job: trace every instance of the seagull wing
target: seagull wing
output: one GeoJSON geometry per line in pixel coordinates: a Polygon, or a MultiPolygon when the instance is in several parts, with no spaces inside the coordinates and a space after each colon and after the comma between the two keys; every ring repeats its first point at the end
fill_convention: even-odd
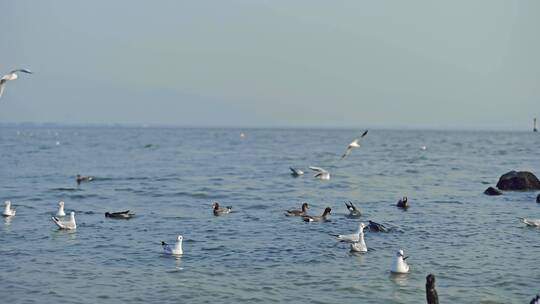
{"type": "Polygon", "coordinates": [[[350,146],[348,146],[347,149],[344,154],[343,154],[341,158],[343,159],[348,156],[351,152],[353,148],[350,146]]]}
{"type": "Polygon", "coordinates": [[[5,87],[6,80],[2,79],[0,81],[0,97],[1,97],[4,91],[5,87]]]}
{"type": "Polygon", "coordinates": [[[56,217],[52,217],[53,222],[60,228],[64,228],[64,224],[57,218],[56,217]]]}
{"type": "Polygon", "coordinates": [[[327,171],[319,167],[310,166],[309,168],[314,171],[316,171],[322,173],[327,173],[327,171]]]}
{"type": "Polygon", "coordinates": [[[22,72],[30,74],[32,74],[32,72],[30,70],[26,69],[18,69],[11,71],[10,74],[18,72],[22,72]]]}

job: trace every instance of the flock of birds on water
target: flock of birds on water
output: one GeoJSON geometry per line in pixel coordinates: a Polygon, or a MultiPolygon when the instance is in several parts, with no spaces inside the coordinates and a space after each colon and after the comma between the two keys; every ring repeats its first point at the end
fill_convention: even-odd
{"type": "MultiPolygon", "coordinates": [[[[364,229],[373,232],[388,232],[387,228],[382,224],[369,220],[367,224],[361,222],[355,232],[347,234],[332,235],[339,241],[350,243],[350,251],[363,254],[369,252],[364,239],[364,229]]],[[[327,206],[321,215],[308,215],[309,204],[305,201],[299,209],[285,210],[285,216],[292,217],[299,217],[306,222],[328,222],[331,214],[331,208],[327,206]]],[[[52,222],[60,229],[67,230],[76,230],[77,226],[74,211],[70,212],[66,220],[65,203],[61,200],[58,204],[58,210],[52,218],[52,222]]],[[[404,255],[403,249],[399,249],[393,259],[390,268],[390,272],[396,274],[407,274],[411,270],[406,260],[409,257],[404,255]]],[[[428,304],[439,304],[438,295],[435,286],[435,277],[432,273],[426,277],[426,299],[428,304]]],[[[178,235],[174,245],[162,241],[161,245],[164,253],[173,256],[180,256],[184,254],[182,245],[183,235],[178,235]]],[[[11,71],[0,78],[0,98],[2,97],[7,82],[18,79],[18,72],[33,74],[29,69],[17,69],[11,71]]],[[[116,212],[106,212],[104,217],[114,219],[131,219],[136,215],[129,210],[116,212]]],[[[360,137],[353,140],[347,147],[340,159],[345,159],[353,150],[360,147],[360,140],[368,134],[368,129],[360,137]]],[[[219,202],[212,202],[212,211],[215,217],[231,213],[232,206],[221,207],[219,202]]],[[[320,167],[311,166],[308,168],[315,172],[315,178],[323,180],[330,180],[330,172],[320,167]]],[[[358,218],[362,215],[360,210],[350,201],[345,203],[349,218],[358,218]]],[[[16,211],[12,206],[11,201],[7,200],[2,215],[7,218],[15,217],[16,211]]],[[[395,204],[399,208],[406,209],[410,207],[408,199],[405,195],[395,204]]],[[[526,225],[540,227],[540,219],[520,218],[526,225]]],[[[76,175],[77,184],[94,181],[95,177],[76,175]]],[[[290,167],[291,175],[297,177],[304,175],[302,169],[290,167]]],[[[536,295],[528,304],[540,304],[540,295],[536,295]]],[[[245,139],[245,134],[241,132],[240,137],[245,139]]],[[[421,150],[426,150],[427,146],[422,146],[421,150]]]]}

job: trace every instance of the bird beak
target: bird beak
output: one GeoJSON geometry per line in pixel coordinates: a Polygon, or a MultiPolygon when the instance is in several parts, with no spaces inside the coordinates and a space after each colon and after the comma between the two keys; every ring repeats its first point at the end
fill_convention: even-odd
{"type": "Polygon", "coordinates": [[[403,260],[405,260],[409,258],[409,256],[405,256],[407,257],[403,257],[403,260]]]}

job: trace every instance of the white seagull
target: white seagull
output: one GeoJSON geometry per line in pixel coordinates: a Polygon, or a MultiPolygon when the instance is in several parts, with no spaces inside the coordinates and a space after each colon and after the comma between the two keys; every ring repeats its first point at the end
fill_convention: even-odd
{"type": "Polygon", "coordinates": [[[335,235],[337,239],[337,240],[351,242],[358,242],[360,239],[360,234],[363,234],[363,229],[368,226],[363,223],[360,223],[358,228],[356,232],[352,234],[342,235],[335,235]]]}
{"type": "Polygon", "coordinates": [[[2,214],[5,218],[6,217],[14,216],[16,212],[14,208],[12,210],[11,205],[11,201],[7,200],[6,202],[5,200],[5,206],[4,210],[2,214]]]}
{"type": "Polygon", "coordinates": [[[16,69],[18,70],[14,70],[5,75],[0,78],[0,97],[1,97],[5,89],[5,85],[7,81],[9,81],[14,80],[18,78],[17,72],[22,72],[30,74],[32,74],[33,73],[29,70],[25,69],[16,69]]]}
{"type": "Polygon", "coordinates": [[[540,227],[540,219],[521,218],[520,218],[519,219],[523,220],[521,221],[527,225],[527,226],[540,227]]]}
{"type": "Polygon", "coordinates": [[[70,212],[69,220],[66,221],[58,219],[57,217],[52,217],[53,222],[59,227],[59,229],[71,230],[75,230],[77,226],[76,223],[75,218],[75,214],[74,212],[70,212]]]}
{"type": "MultiPolygon", "coordinates": [[[[341,158],[343,159],[349,155],[354,148],[359,148],[360,146],[358,137],[357,139],[355,139],[348,145],[346,150],[344,154],[343,154],[341,158]]],[[[367,130],[359,137],[362,138],[368,133],[368,130],[367,130]]]]}
{"type": "Polygon", "coordinates": [[[314,177],[318,178],[322,180],[329,180],[330,178],[330,173],[327,171],[319,167],[310,166],[309,168],[312,170],[317,172],[314,177]]]}
{"type": "Polygon", "coordinates": [[[171,246],[163,241],[161,242],[164,253],[171,255],[182,255],[183,253],[182,245],[183,237],[182,235],[178,235],[177,237],[177,241],[174,247],[171,246]]]}
{"type": "Polygon", "coordinates": [[[368,226],[363,223],[361,223],[361,228],[359,234],[359,240],[356,242],[351,243],[351,251],[354,252],[366,253],[368,251],[367,246],[364,240],[364,236],[363,229],[368,226]]]}
{"type": "Polygon", "coordinates": [[[56,212],[56,217],[64,217],[66,215],[64,209],[64,202],[62,201],[61,200],[58,204],[59,207],[57,213],[56,212]]]}
{"type": "Polygon", "coordinates": [[[403,250],[400,249],[396,254],[391,267],[391,272],[393,273],[404,274],[409,272],[409,266],[406,260],[409,256],[405,257],[404,254],[403,250]]]}

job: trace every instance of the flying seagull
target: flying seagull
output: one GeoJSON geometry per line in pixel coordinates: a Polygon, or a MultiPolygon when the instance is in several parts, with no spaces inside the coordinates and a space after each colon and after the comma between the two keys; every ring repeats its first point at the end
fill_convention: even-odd
{"type": "Polygon", "coordinates": [[[6,82],[12,80],[14,80],[18,78],[17,72],[22,72],[26,73],[31,74],[33,73],[29,70],[25,69],[16,69],[3,76],[0,79],[0,97],[1,97],[4,91],[6,82]]]}
{"type": "MultiPolygon", "coordinates": [[[[341,158],[343,159],[349,155],[351,153],[352,149],[360,147],[359,141],[360,139],[358,138],[356,139],[354,139],[348,146],[345,152],[342,156],[341,158]]],[[[368,131],[367,129],[360,137],[361,138],[362,138],[367,135],[368,131]]]]}

